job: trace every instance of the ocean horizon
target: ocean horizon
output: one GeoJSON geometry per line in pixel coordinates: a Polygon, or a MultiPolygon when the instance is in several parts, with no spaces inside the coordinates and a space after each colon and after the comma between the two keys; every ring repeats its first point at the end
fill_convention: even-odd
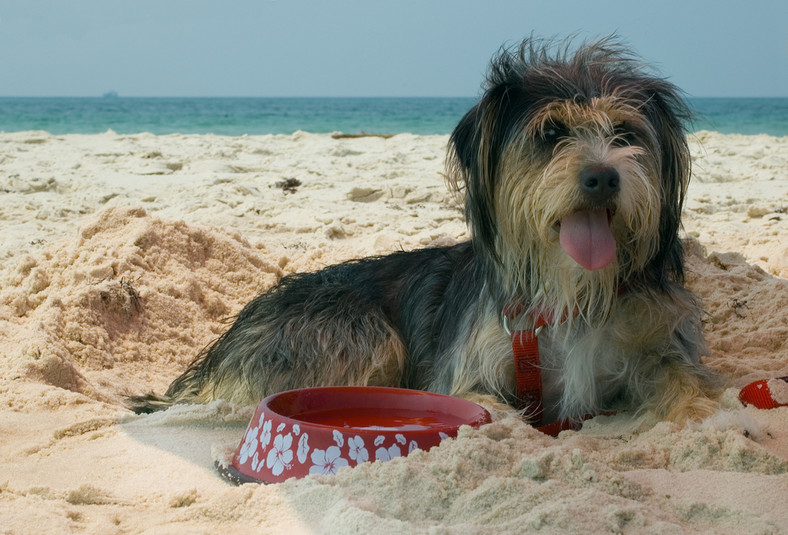
{"type": "MultiPolygon", "coordinates": [[[[120,97],[111,92],[103,97],[0,97],[0,132],[43,130],[55,135],[101,133],[111,130],[122,135],[148,132],[154,134],[212,134],[233,136],[271,134],[290,134],[296,131],[394,134],[407,132],[420,135],[449,134],[460,119],[478,100],[473,97],[136,97],[120,97]]],[[[690,131],[710,130],[728,134],[767,134],[775,136],[788,136],[788,98],[688,98],[696,117],[690,125],[690,131]]]]}

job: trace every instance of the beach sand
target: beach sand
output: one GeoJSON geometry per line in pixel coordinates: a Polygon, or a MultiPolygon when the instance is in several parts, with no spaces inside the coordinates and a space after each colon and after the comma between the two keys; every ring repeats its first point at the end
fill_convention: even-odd
{"type": "Polygon", "coordinates": [[[244,303],[288,272],[315,269],[344,259],[468,239],[461,210],[441,176],[447,136],[338,139],[299,132],[290,136],[68,135],[26,132],[0,136],[0,533],[452,533],[788,533],[788,408],[758,410],[738,403],[738,389],[751,381],[788,374],[788,138],[699,133],[691,137],[694,177],[684,211],[688,241],[688,285],[704,299],[706,335],[712,352],[706,361],[730,380],[722,412],[703,423],[687,426],[636,420],[626,414],[592,419],[581,430],[550,439],[515,418],[504,417],[478,430],[463,428],[458,438],[406,458],[275,485],[232,486],[217,476],[213,465],[238,444],[253,409],[217,402],[204,406],[181,406],[154,415],[136,416],[123,409],[123,395],[164,390],[201,348],[220,334],[244,303]]]}

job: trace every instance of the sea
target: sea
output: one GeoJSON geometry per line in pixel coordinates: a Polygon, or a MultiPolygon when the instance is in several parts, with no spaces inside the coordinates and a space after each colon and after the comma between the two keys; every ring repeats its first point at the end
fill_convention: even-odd
{"type": "MultiPolygon", "coordinates": [[[[20,98],[0,97],[0,132],[43,130],[55,135],[100,133],[111,130],[121,135],[146,132],[156,134],[212,134],[232,136],[267,134],[289,134],[295,131],[393,134],[405,132],[422,135],[450,133],[463,115],[476,102],[475,98],[147,98],[125,98],[110,94],[103,97],[87,98],[20,98]]],[[[788,135],[788,98],[689,98],[689,104],[696,114],[690,130],[714,130],[722,133],[788,135]]]]}

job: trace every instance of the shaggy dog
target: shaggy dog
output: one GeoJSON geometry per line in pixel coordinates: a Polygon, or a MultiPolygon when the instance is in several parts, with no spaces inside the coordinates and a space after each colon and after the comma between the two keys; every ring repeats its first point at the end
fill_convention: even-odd
{"type": "Polygon", "coordinates": [[[265,396],[286,389],[326,385],[383,385],[425,390],[515,406],[535,424],[617,410],[630,410],[676,421],[704,417],[716,409],[717,377],[699,362],[705,350],[699,302],[683,285],[683,248],[677,232],[691,164],[684,129],[690,113],[677,87],[653,74],[613,39],[573,46],[530,39],[515,48],[503,49],[491,63],[485,90],[479,102],[464,116],[450,137],[447,171],[451,187],[464,196],[466,216],[473,238],[468,242],[346,262],[314,272],[289,275],[245,306],[229,329],[194,361],[164,394],[132,398],[134,409],[142,413],[182,402],[201,403],[220,398],[241,404],[255,404],[265,396]]]}

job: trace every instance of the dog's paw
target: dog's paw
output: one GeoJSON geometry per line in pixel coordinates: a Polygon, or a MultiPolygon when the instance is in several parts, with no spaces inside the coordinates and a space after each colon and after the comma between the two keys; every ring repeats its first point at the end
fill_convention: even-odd
{"type": "Polygon", "coordinates": [[[683,425],[689,422],[699,422],[718,412],[721,408],[721,399],[722,391],[715,381],[707,377],[696,368],[677,365],[669,365],[664,368],[656,386],[656,393],[647,405],[659,418],[683,425]]]}
{"type": "Polygon", "coordinates": [[[690,422],[699,422],[712,416],[721,410],[721,406],[718,401],[704,396],[698,396],[691,399],[683,399],[678,403],[674,404],[666,416],[666,420],[682,425],[684,425],[690,422]]]}

